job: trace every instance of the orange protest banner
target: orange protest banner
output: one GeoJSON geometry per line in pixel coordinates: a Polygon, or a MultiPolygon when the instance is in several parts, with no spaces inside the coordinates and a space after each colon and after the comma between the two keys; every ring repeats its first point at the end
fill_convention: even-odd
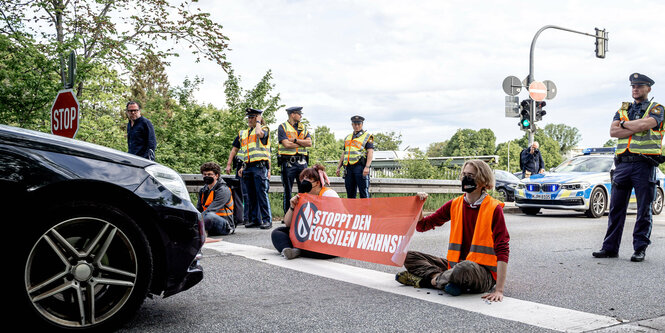
{"type": "Polygon", "coordinates": [[[360,199],[346,199],[300,194],[300,199],[291,222],[290,237],[294,247],[311,251],[365,261],[389,265],[402,266],[406,255],[406,250],[413,234],[424,202],[416,196],[360,199]]]}

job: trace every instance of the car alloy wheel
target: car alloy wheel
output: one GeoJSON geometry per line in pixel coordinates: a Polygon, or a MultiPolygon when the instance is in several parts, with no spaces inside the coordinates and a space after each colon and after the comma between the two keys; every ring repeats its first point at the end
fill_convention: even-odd
{"type": "Polygon", "coordinates": [[[662,213],[663,207],[664,196],[663,195],[663,189],[657,186],[656,190],[656,194],[653,202],[652,209],[652,214],[654,215],[658,215],[662,213]]]}
{"type": "Polygon", "coordinates": [[[606,209],[607,204],[607,200],[604,191],[598,187],[592,191],[590,198],[589,209],[585,213],[586,216],[593,218],[598,218],[603,215],[606,209]]]}
{"type": "Polygon", "coordinates": [[[134,307],[138,298],[141,304],[147,291],[146,277],[139,276],[142,269],[138,264],[147,257],[143,249],[147,244],[132,239],[123,229],[133,234],[125,225],[113,217],[106,219],[103,215],[95,214],[101,217],[87,216],[83,215],[69,218],[49,228],[36,240],[28,255],[25,267],[25,288],[30,303],[43,319],[57,327],[67,329],[97,329],[111,325],[113,318],[120,317],[127,307],[134,307]],[[134,245],[139,244],[138,252],[134,245]]]}

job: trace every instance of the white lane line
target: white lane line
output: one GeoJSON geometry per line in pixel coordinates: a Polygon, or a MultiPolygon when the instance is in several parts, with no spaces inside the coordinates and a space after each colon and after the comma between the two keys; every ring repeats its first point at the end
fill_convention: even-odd
{"type": "Polygon", "coordinates": [[[505,296],[503,301],[488,304],[477,295],[465,295],[454,297],[445,294],[440,296],[436,289],[427,294],[427,289],[419,289],[402,285],[395,280],[393,274],[366,269],[323,260],[304,258],[299,258],[295,260],[287,260],[283,258],[274,250],[253,246],[220,241],[206,244],[206,248],[243,257],[261,262],[315,275],[422,300],[502,319],[510,320],[548,329],[566,332],[583,332],[612,326],[622,323],[615,318],[516,299],[505,296]]]}

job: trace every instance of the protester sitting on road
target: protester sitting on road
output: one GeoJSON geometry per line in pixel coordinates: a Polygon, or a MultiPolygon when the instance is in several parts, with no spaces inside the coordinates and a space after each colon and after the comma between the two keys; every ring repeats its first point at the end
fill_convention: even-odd
{"type": "Polygon", "coordinates": [[[235,232],[234,215],[234,203],[231,191],[224,181],[219,180],[221,168],[217,163],[212,162],[208,162],[201,165],[200,169],[205,185],[199,190],[197,208],[202,214],[206,232],[211,236],[220,235],[227,235],[235,232]]]}
{"type": "MultiPolygon", "coordinates": [[[[326,259],[335,257],[335,256],[294,248],[289,236],[290,227],[295,208],[299,200],[299,194],[296,194],[290,201],[290,206],[284,217],[285,226],[274,229],[271,235],[272,242],[276,249],[287,259],[292,259],[302,255],[306,257],[321,259],[326,259]]],[[[338,193],[325,185],[330,184],[324,166],[320,164],[304,169],[299,176],[300,182],[298,192],[327,197],[339,198],[338,193]]]]}
{"type": "MultiPolygon", "coordinates": [[[[505,223],[503,211],[503,203],[489,196],[486,191],[492,189],[495,183],[493,172],[485,162],[478,160],[471,160],[464,163],[461,176],[463,195],[447,202],[433,214],[421,219],[417,222],[416,230],[422,232],[433,229],[450,220],[451,222],[448,252],[446,259],[415,251],[408,251],[404,264],[407,270],[396,274],[396,281],[419,288],[424,287],[442,289],[449,294],[455,296],[465,292],[479,293],[488,292],[495,286],[494,291],[482,297],[490,301],[501,301],[503,298],[509,252],[509,236],[505,223]]],[[[427,193],[419,193],[420,199],[427,199],[427,193]]]]}

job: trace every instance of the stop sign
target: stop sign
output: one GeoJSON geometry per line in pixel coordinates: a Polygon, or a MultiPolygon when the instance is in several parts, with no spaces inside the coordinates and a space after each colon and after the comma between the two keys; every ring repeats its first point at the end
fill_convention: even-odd
{"type": "Polygon", "coordinates": [[[79,105],[75,95],[72,89],[65,90],[61,90],[58,94],[51,109],[51,134],[72,138],[74,138],[78,130],[79,114],[79,105]]]}

